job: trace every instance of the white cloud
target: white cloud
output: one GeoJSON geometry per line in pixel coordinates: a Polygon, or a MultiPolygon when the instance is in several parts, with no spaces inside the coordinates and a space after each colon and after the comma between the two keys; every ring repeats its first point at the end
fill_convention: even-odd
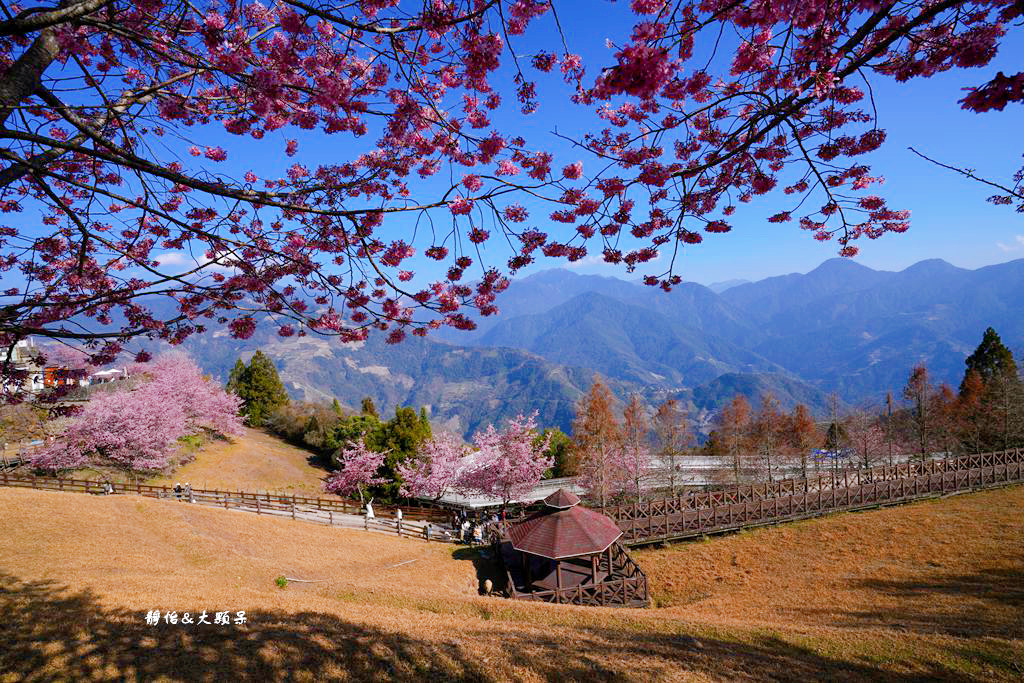
{"type": "Polygon", "coordinates": [[[1001,242],[997,242],[996,245],[1001,251],[1006,252],[1016,251],[1024,248],[1024,235],[1016,235],[1014,238],[1014,243],[1010,245],[1007,245],[1001,242]]]}
{"type": "Polygon", "coordinates": [[[168,252],[156,255],[155,259],[161,268],[169,266],[178,267],[189,270],[202,266],[204,274],[215,271],[227,274],[232,274],[236,272],[234,268],[211,263],[211,260],[204,257],[200,259],[191,254],[184,252],[168,252]]]}

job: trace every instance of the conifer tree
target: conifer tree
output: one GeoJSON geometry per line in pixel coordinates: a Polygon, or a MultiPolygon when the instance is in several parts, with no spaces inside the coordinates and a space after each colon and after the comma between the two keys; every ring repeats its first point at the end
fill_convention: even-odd
{"type": "Polygon", "coordinates": [[[919,456],[924,460],[930,451],[934,436],[934,418],[932,412],[934,387],[930,384],[929,372],[923,363],[914,367],[903,391],[904,398],[911,403],[911,425],[919,456]]]}
{"type": "Polygon", "coordinates": [[[779,465],[778,460],[780,448],[783,442],[786,416],[779,412],[777,401],[772,393],[766,392],[761,397],[761,405],[753,423],[753,438],[765,468],[769,482],[774,481],[774,471],[779,465]]]}
{"type": "Polygon", "coordinates": [[[732,471],[732,478],[735,484],[739,484],[741,479],[741,463],[744,458],[745,452],[749,447],[749,435],[751,419],[751,408],[748,401],[743,395],[737,394],[727,406],[723,409],[718,418],[717,440],[716,438],[718,454],[722,456],[726,467],[732,471]]]}
{"type": "Polygon", "coordinates": [[[788,418],[788,438],[789,444],[796,456],[793,460],[799,464],[801,478],[808,478],[808,456],[813,448],[820,443],[820,436],[810,411],[805,404],[797,404],[788,418]]]}
{"type": "Polygon", "coordinates": [[[371,397],[367,396],[362,399],[361,404],[361,414],[379,419],[380,416],[373,400],[371,397]]]}
{"type": "Polygon", "coordinates": [[[231,372],[228,383],[228,389],[240,397],[243,402],[242,413],[250,426],[260,426],[275,409],[289,403],[289,397],[278,375],[277,370],[272,361],[260,351],[255,351],[247,367],[239,358],[231,372]]]}
{"type": "Polygon", "coordinates": [[[961,440],[967,448],[975,452],[1008,449],[1024,443],[1024,385],[1021,381],[1013,354],[1003,344],[994,329],[990,327],[985,331],[981,343],[966,361],[966,369],[959,393],[959,415],[961,427],[966,424],[970,435],[962,433],[961,440]]]}
{"type": "Polygon", "coordinates": [[[960,386],[960,395],[964,393],[968,375],[972,370],[979,374],[983,383],[988,384],[995,379],[1000,378],[1018,379],[1018,370],[1012,353],[1001,341],[1000,337],[992,327],[988,327],[985,331],[982,340],[976,349],[966,360],[966,368],[964,378],[960,386]]]}

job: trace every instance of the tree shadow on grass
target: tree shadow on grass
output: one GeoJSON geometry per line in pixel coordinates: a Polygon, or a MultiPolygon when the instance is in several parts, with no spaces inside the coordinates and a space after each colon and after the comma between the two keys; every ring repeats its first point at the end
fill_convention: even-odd
{"type": "Polygon", "coordinates": [[[478,593],[486,594],[485,585],[486,580],[491,580],[491,592],[495,594],[504,594],[507,590],[507,577],[500,559],[492,546],[478,546],[476,547],[460,547],[453,551],[452,556],[454,560],[471,561],[474,567],[478,584],[478,593]]]}
{"type": "Polygon", "coordinates": [[[146,613],[104,608],[89,590],[71,593],[50,581],[22,581],[0,573],[0,675],[14,676],[13,680],[150,680],[161,677],[179,680],[231,681],[236,680],[323,680],[347,678],[354,680],[488,680],[484,667],[466,657],[458,645],[425,642],[406,636],[352,623],[331,614],[258,611],[246,612],[246,624],[216,625],[146,625],[146,613]]]}
{"type": "Polygon", "coordinates": [[[921,672],[909,676],[868,664],[832,658],[771,636],[749,643],[644,632],[641,628],[627,629],[559,627],[565,636],[530,628],[510,633],[508,623],[469,621],[437,634],[437,642],[354,623],[331,614],[311,612],[246,611],[247,623],[238,625],[147,625],[144,613],[104,607],[90,590],[73,592],[51,581],[23,581],[0,572],[0,676],[19,680],[257,680],[262,681],[297,680],[506,681],[526,670],[546,680],[646,680],[692,673],[721,680],[882,680],[909,681],[963,678],[937,663],[914,666],[921,672]]]}
{"type": "Polygon", "coordinates": [[[965,638],[991,637],[1017,639],[1024,639],[1024,569],[987,569],[972,574],[931,576],[919,579],[873,579],[855,582],[857,588],[868,589],[886,596],[899,598],[899,609],[894,608],[849,612],[842,616],[837,625],[855,627],[885,627],[925,634],[942,634],[965,638]]]}

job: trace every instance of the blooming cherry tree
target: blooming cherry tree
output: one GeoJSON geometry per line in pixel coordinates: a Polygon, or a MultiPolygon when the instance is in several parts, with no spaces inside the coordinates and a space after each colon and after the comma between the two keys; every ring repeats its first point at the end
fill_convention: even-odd
{"type": "MultiPolygon", "coordinates": [[[[393,342],[443,326],[472,328],[469,312],[491,315],[510,275],[542,256],[576,261],[591,253],[626,269],[649,268],[644,282],[669,289],[681,280],[673,269],[684,250],[729,231],[738,207],[768,193],[781,193],[788,207],[765,218],[772,223],[794,223],[818,240],[836,240],[841,255],[856,254],[855,240],[906,231],[909,215],[869,191],[882,181],[860,158],[885,142],[862,80],[878,74],[902,81],[988,64],[1024,14],[1016,0],[831,1],[632,0],[632,25],[603,63],[587,65],[569,44],[592,36],[531,30],[542,19],[558,29],[553,3],[536,0],[405,2],[397,0],[170,2],[163,0],[47,0],[22,10],[13,4],[0,25],[0,212],[33,218],[0,224],[0,348],[32,335],[86,343],[96,365],[106,364],[134,336],[176,341],[220,323],[238,338],[250,337],[260,316],[271,316],[283,337],[311,331],[360,341],[374,328],[393,342]],[[551,138],[526,141],[520,119],[538,109],[537,79],[573,102],[581,121],[572,158],[556,160],[551,138]],[[445,264],[445,275],[419,283],[410,264],[417,253],[445,264]],[[305,157],[309,144],[335,138],[340,157],[319,163],[305,157]],[[487,242],[513,246],[504,263],[481,263],[487,242]]],[[[971,111],[994,111],[1024,99],[1024,74],[999,74],[966,94],[961,105],[971,111]]],[[[1020,196],[1019,182],[997,200],[1007,204],[1020,196]]]]}
{"type": "Polygon", "coordinates": [[[450,492],[460,488],[460,478],[470,465],[468,457],[469,449],[458,437],[443,431],[423,443],[416,458],[405,464],[399,464],[398,471],[403,481],[400,491],[402,495],[437,500],[450,492]]]}
{"type": "Polygon", "coordinates": [[[364,498],[364,491],[366,487],[386,483],[386,479],[377,474],[385,459],[387,452],[374,452],[366,446],[364,438],[360,438],[357,442],[348,442],[340,451],[337,459],[341,467],[339,471],[331,475],[326,482],[324,487],[326,491],[348,496],[358,494],[362,504],[364,498]]]}
{"type": "Polygon", "coordinates": [[[241,424],[238,417],[239,400],[215,383],[203,377],[195,363],[183,354],[171,352],[146,366],[143,374],[133,380],[133,386],[95,394],[69,426],[65,433],[33,456],[31,460],[33,467],[59,471],[89,466],[121,469],[132,473],[161,471],[173,464],[179,438],[206,430],[227,434],[240,432],[241,424]]]}
{"type": "Polygon", "coordinates": [[[550,435],[540,444],[535,443],[537,439],[536,412],[527,417],[520,415],[509,421],[505,429],[498,432],[492,424],[473,437],[474,444],[478,450],[475,466],[461,477],[461,485],[469,490],[500,499],[504,508],[511,502],[528,494],[540,481],[545,471],[553,466],[553,459],[544,455],[550,445],[550,435]]]}

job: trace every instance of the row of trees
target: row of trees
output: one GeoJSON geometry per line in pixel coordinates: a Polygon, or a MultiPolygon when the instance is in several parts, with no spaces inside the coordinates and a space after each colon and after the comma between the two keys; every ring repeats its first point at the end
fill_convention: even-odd
{"type": "Polygon", "coordinates": [[[344,495],[359,494],[361,501],[366,489],[396,483],[402,496],[438,499],[449,493],[478,494],[500,500],[503,507],[527,495],[541,480],[555,462],[547,453],[551,436],[543,437],[538,431],[534,415],[512,418],[502,430],[489,425],[474,436],[471,446],[447,432],[424,440],[414,456],[398,464],[396,477],[390,478],[384,475],[391,449],[380,450],[370,447],[365,438],[349,442],[339,450],[338,461],[341,469],[328,480],[325,489],[344,495]]]}
{"type": "Polygon", "coordinates": [[[1024,446],[1024,385],[1012,354],[1002,343],[996,331],[988,327],[978,348],[968,357],[964,376],[957,391],[946,384],[935,385],[925,364],[914,366],[898,400],[889,392],[883,404],[840,413],[838,398],[830,397],[830,416],[823,424],[816,424],[804,406],[797,406],[789,416],[780,412],[772,395],[764,395],[756,413],[744,397],[736,396],[720,415],[704,451],[719,458],[723,466],[722,480],[735,482],[764,478],[771,480],[779,468],[804,476],[821,465],[821,461],[808,462],[808,454],[815,448],[825,449],[834,465],[869,467],[912,458],[925,459],[936,454],[947,455],[986,452],[1024,446]]]}

